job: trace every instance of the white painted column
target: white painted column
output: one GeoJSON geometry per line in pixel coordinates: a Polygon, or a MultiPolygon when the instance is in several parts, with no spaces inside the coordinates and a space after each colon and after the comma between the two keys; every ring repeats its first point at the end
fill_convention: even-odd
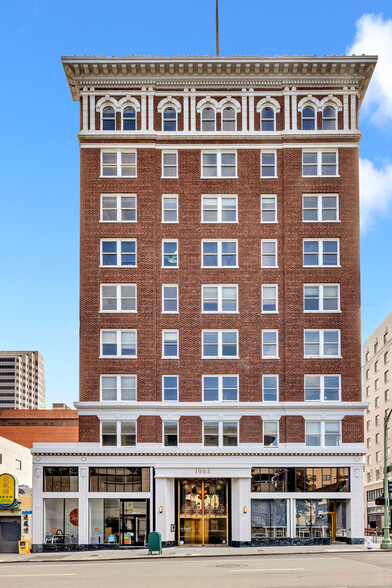
{"type": "Polygon", "coordinates": [[[356,130],[356,93],[352,93],[351,96],[351,130],[356,130]]]}
{"type": "Polygon", "coordinates": [[[189,104],[188,89],[186,88],[184,89],[183,104],[183,131],[187,132],[189,129],[189,104]]]}
{"type": "Polygon", "coordinates": [[[82,96],[82,130],[84,131],[88,131],[88,96],[87,89],[83,87],[82,96]]]}
{"type": "Polygon", "coordinates": [[[175,515],[175,482],[173,478],[156,478],[155,483],[155,514],[156,526],[155,530],[161,533],[163,542],[174,541],[175,539],[175,532],[170,530],[170,526],[177,523],[175,515]],[[161,506],[163,510],[163,513],[158,512],[161,506]]]}
{"type": "Polygon", "coordinates": [[[243,88],[242,91],[242,131],[247,131],[247,101],[246,88],[243,88]]]}
{"type": "Polygon", "coordinates": [[[231,510],[232,516],[231,524],[232,534],[232,541],[241,543],[246,542],[250,542],[251,538],[251,525],[250,482],[249,478],[232,478],[232,506],[231,510]],[[247,512],[244,514],[244,507],[246,507],[247,512]]]}
{"type": "MultiPolygon", "coordinates": [[[[291,96],[292,110],[292,130],[296,131],[297,129],[297,95],[293,92],[291,96]]],[[[292,88],[293,91],[296,88],[292,88]]]]}
{"type": "Polygon", "coordinates": [[[343,99],[343,126],[344,130],[349,130],[349,99],[348,94],[344,94],[343,99]]]}
{"type": "Polygon", "coordinates": [[[95,99],[94,88],[90,88],[90,131],[95,131],[95,99]]]}
{"type": "Polygon", "coordinates": [[[80,545],[85,545],[89,543],[89,513],[88,494],[89,488],[88,471],[88,467],[80,467],[79,470],[79,505],[78,503],[79,515],[78,525],[79,529],[79,536],[78,540],[80,545]]]}
{"type": "Polygon", "coordinates": [[[142,88],[141,103],[141,131],[146,130],[147,122],[146,100],[146,93],[145,95],[146,88],[144,87],[142,88]]]}
{"type": "Polygon", "coordinates": [[[154,97],[153,88],[151,87],[149,88],[148,99],[148,130],[153,132],[154,128],[154,97]]]}
{"type": "Polygon", "coordinates": [[[364,539],[364,494],[363,489],[364,479],[364,468],[363,464],[358,464],[358,466],[350,467],[351,475],[350,485],[351,491],[351,500],[347,501],[346,513],[347,535],[348,538],[357,539],[364,539]]]}
{"type": "Polygon", "coordinates": [[[288,88],[285,88],[284,95],[284,117],[285,123],[284,128],[285,132],[290,130],[290,97],[288,88]]]}
{"type": "Polygon", "coordinates": [[[44,544],[44,515],[43,492],[43,467],[36,465],[33,461],[33,477],[32,484],[33,488],[32,515],[32,544],[44,544]]]}
{"type": "Polygon", "coordinates": [[[190,110],[192,111],[190,112],[191,118],[191,131],[196,131],[196,98],[194,93],[196,89],[192,88],[191,91],[190,110]]]}
{"type": "Polygon", "coordinates": [[[249,91],[249,131],[254,131],[254,99],[253,92],[254,92],[253,88],[250,88],[249,91]]]}

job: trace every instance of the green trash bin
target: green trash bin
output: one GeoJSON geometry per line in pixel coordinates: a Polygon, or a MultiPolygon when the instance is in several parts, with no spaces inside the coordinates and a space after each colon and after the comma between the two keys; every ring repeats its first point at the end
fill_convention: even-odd
{"type": "Polygon", "coordinates": [[[161,533],[159,532],[153,531],[155,532],[150,532],[148,536],[148,542],[149,554],[151,554],[154,552],[158,552],[162,555],[162,540],[161,533]]]}

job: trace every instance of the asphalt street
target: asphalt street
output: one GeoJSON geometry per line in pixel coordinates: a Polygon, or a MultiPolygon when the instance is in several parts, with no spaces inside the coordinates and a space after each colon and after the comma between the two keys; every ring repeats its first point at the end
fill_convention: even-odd
{"type": "Polygon", "coordinates": [[[172,559],[160,559],[156,557],[146,560],[79,562],[46,562],[0,563],[0,586],[16,588],[23,587],[36,588],[51,587],[90,588],[113,587],[150,588],[243,587],[286,588],[371,588],[375,587],[392,588],[392,552],[368,553],[367,552],[340,554],[303,554],[267,556],[244,556],[228,558],[203,557],[188,557],[172,559]]]}

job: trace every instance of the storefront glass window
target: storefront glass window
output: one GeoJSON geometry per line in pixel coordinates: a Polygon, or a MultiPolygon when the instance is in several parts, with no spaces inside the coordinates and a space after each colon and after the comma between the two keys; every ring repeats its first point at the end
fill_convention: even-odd
{"type": "Polygon", "coordinates": [[[349,492],[349,478],[350,472],[349,468],[272,468],[254,467],[252,471],[251,492],[349,492]]]}
{"type": "Polygon", "coordinates": [[[74,498],[46,498],[44,501],[44,529],[45,543],[50,544],[78,544],[78,499],[74,498]]]}
{"type": "Polygon", "coordinates": [[[326,499],[322,499],[318,500],[296,500],[296,537],[331,538],[332,520],[333,513],[332,510],[332,505],[330,509],[330,501],[326,499]]]}
{"type": "Polygon", "coordinates": [[[287,536],[287,500],[271,500],[251,500],[251,534],[252,540],[255,540],[266,537],[283,537],[287,536]]]}
{"type": "Polygon", "coordinates": [[[107,499],[98,498],[89,500],[89,542],[93,544],[117,544],[126,546],[139,545],[144,545],[147,537],[147,500],[107,499]]]}
{"type": "Polygon", "coordinates": [[[150,468],[124,467],[110,468],[104,467],[102,468],[90,468],[90,492],[150,492],[150,468]]]}
{"type": "Polygon", "coordinates": [[[70,468],[66,467],[43,467],[44,492],[78,492],[78,468],[74,467],[70,468]]]}

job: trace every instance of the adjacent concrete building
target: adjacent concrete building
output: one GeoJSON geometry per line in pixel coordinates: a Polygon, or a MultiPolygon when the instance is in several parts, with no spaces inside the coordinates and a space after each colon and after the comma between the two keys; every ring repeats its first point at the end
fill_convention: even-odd
{"type": "Polygon", "coordinates": [[[38,351],[0,351],[0,409],[38,409],[45,408],[45,382],[44,363],[42,354],[38,351]]]}
{"type": "MultiPolygon", "coordinates": [[[[365,437],[367,450],[365,472],[366,525],[373,528],[382,529],[384,524],[384,507],[375,505],[375,499],[383,494],[384,458],[384,419],[386,412],[392,408],[392,389],[391,385],[392,361],[392,312],[377,328],[365,342],[363,346],[363,374],[364,398],[369,404],[365,418],[365,437]]],[[[392,465],[391,453],[392,449],[392,441],[390,433],[392,426],[392,416],[387,431],[388,442],[387,455],[389,465],[392,465]]],[[[392,480],[392,471],[388,478],[392,480]]]]}

